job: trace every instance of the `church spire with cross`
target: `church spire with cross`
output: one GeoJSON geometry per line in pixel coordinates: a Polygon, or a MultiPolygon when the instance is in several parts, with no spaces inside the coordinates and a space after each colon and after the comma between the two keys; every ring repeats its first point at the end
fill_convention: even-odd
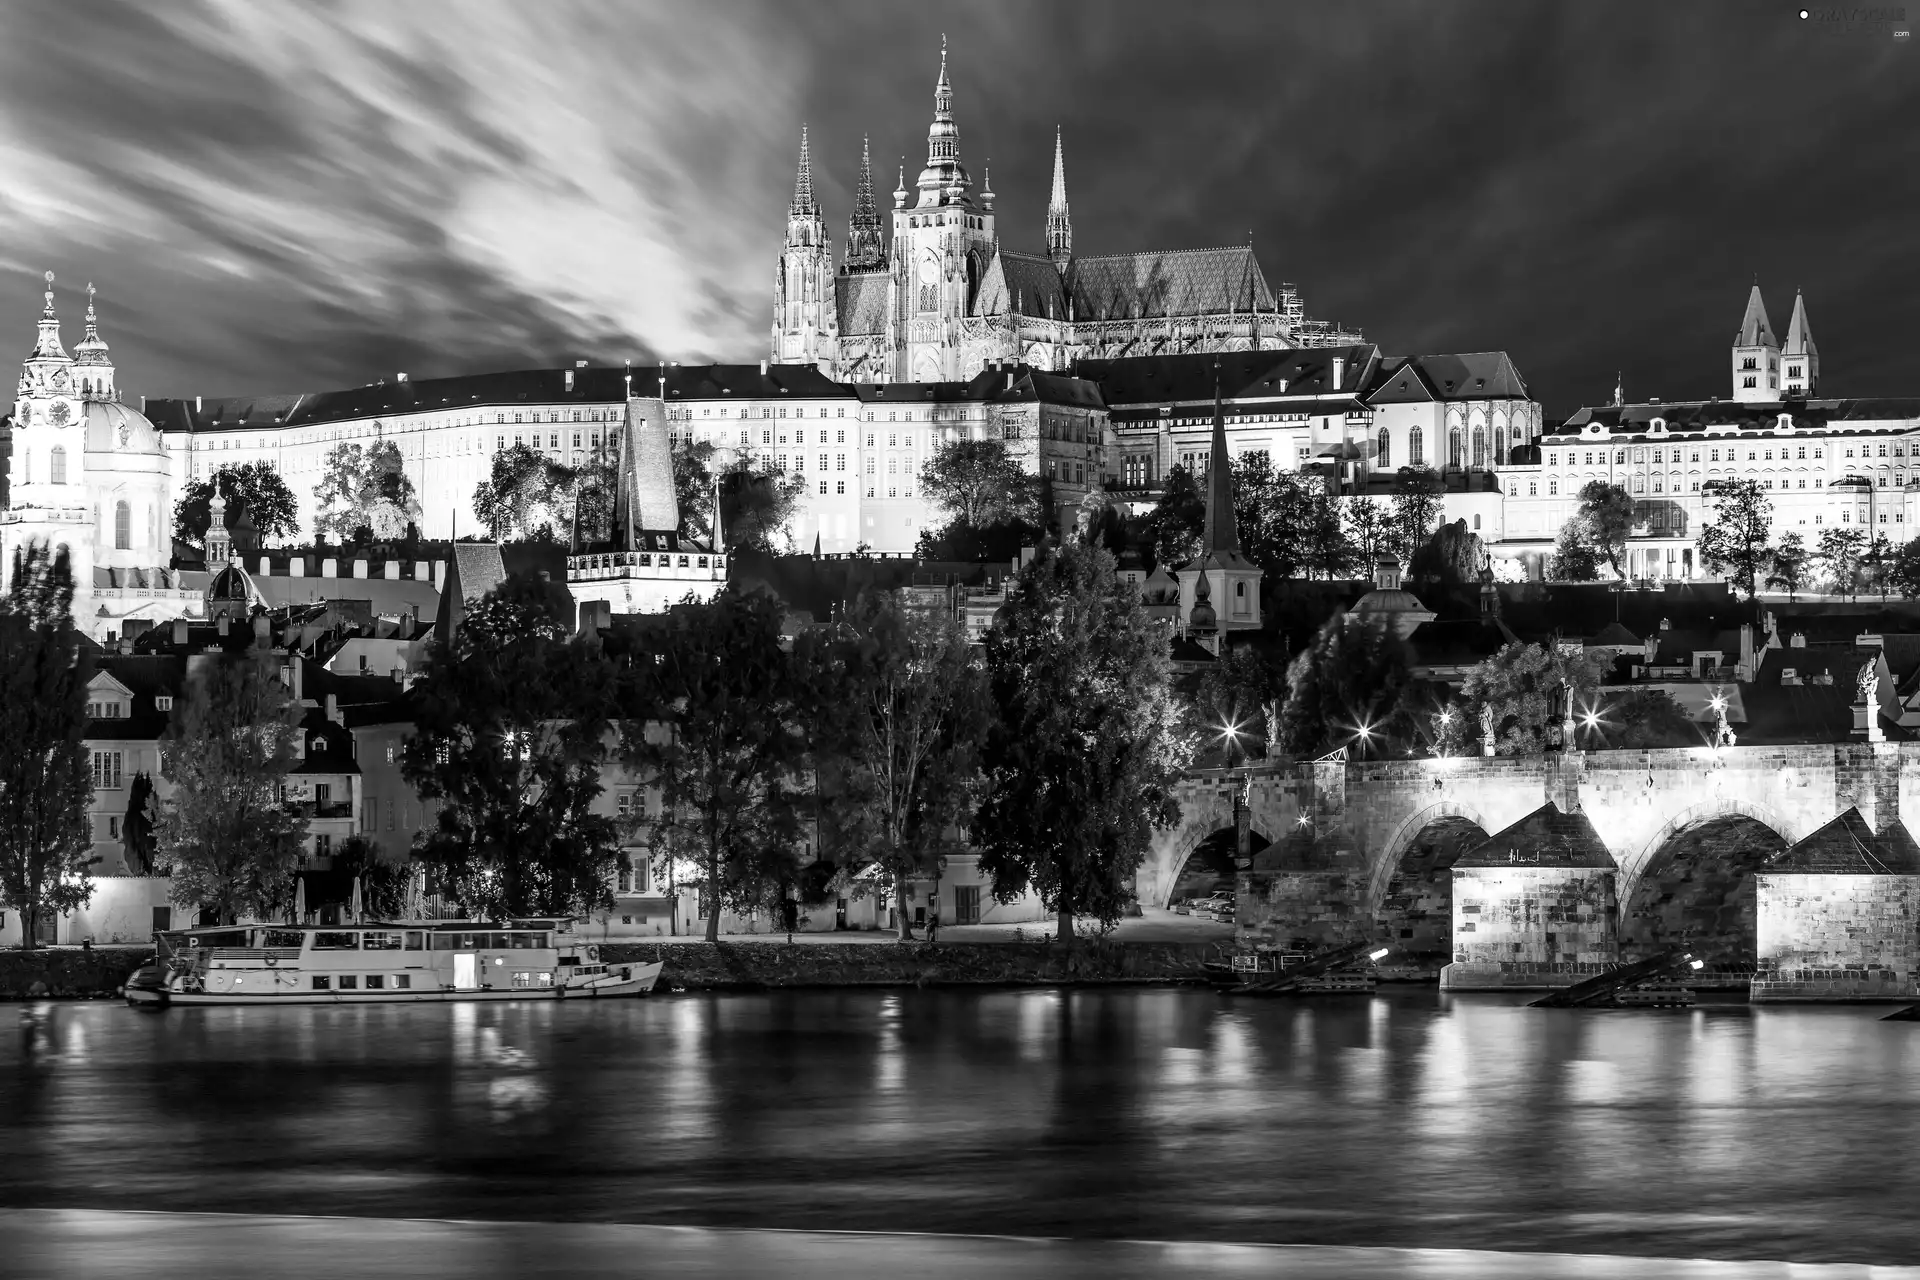
{"type": "Polygon", "coordinates": [[[863,136],[863,150],[855,204],[849,220],[848,234],[842,269],[849,272],[877,270],[885,266],[885,248],[883,227],[877,209],[871,168],[870,143],[863,136]]]}
{"type": "Polygon", "coordinates": [[[1050,201],[1046,219],[1046,234],[1048,257],[1057,267],[1064,270],[1071,257],[1072,236],[1068,201],[1065,182],[1062,133],[1056,126],[1056,144],[1050,201]]]}
{"type": "Polygon", "coordinates": [[[809,133],[803,124],[794,192],[790,205],[787,233],[776,278],[775,314],[772,335],[773,358],[781,362],[812,363],[830,360],[837,329],[830,236],[812,186],[809,133]]]}

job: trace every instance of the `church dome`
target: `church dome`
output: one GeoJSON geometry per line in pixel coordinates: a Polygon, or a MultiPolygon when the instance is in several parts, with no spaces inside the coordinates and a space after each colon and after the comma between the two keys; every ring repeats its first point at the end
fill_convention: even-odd
{"type": "Polygon", "coordinates": [[[1348,611],[1353,614],[1400,614],[1413,612],[1426,613],[1430,612],[1415,595],[1403,589],[1376,589],[1362,596],[1348,611]]]}
{"type": "Polygon", "coordinates": [[[86,451],[91,452],[111,452],[160,455],[164,451],[158,430],[143,414],[115,401],[91,400],[84,403],[84,420],[86,427],[86,451]]]}
{"type": "Polygon", "coordinates": [[[207,616],[211,618],[223,613],[245,616],[251,613],[255,607],[266,608],[266,602],[250,574],[240,564],[232,563],[215,573],[206,590],[205,600],[207,616]]]}

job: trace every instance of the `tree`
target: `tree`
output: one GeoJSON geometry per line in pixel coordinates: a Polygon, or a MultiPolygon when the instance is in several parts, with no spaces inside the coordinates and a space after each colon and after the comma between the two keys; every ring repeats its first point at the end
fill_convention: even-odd
{"type": "Polygon", "coordinates": [[[127,808],[121,826],[124,864],[130,874],[146,876],[160,874],[157,864],[155,836],[155,820],[159,804],[155,794],[151,776],[144,772],[137,772],[129,785],[127,808]]]}
{"type": "Polygon", "coordinates": [[[1217,661],[1208,666],[1193,689],[1189,703],[1198,749],[1209,752],[1218,746],[1228,767],[1247,759],[1264,757],[1271,734],[1269,711],[1275,690],[1274,674],[1263,655],[1248,645],[1227,649],[1217,661]]]}
{"type": "Polygon", "coordinates": [[[1586,482],[1579,492],[1579,506],[1570,526],[1579,530],[1579,536],[1592,548],[1595,559],[1605,562],[1619,580],[1625,578],[1624,560],[1626,545],[1634,522],[1635,504],[1624,487],[1599,480],[1586,482]]]}
{"type": "Polygon", "coordinates": [[[174,509],[173,537],[198,545],[205,537],[210,519],[211,501],[216,489],[227,505],[228,526],[235,524],[243,509],[262,538],[295,537],[299,529],[297,500],[275,469],[264,461],[240,465],[223,464],[211,476],[188,478],[174,509]]]}
{"type": "Polygon", "coordinates": [[[1491,710],[1497,755],[1538,755],[1551,743],[1557,743],[1566,714],[1568,686],[1572,687],[1575,724],[1595,707],[1604,660],[1597,654],[1567,653],[1544,645],[1513,643],[1469,670],[1461,685],[1461,699],[1468,711],[1466,734],[1477,741],[1482,709],[1491,710]]]}
{"type": "Polygon", "coordinates": [[[71,620],[72,580],[68,553],[34,541],[14,551],[10,594],[0,602],[0,740],[7,744],[0,754],[0,902],[21,916],[23,946],[37,946],[37,925],[44,916],[69,912],[91,900],[91,834],[88,807],[94,793],[85,743],[87,686],[93,672],[71,620]]]}
{"type": "Polygon", "coordinates": [[[706,603],[686,603],[660,621],[624,692],[623,743],[629,762],[660,786],[661,808],[651,823],[653,848],[678,867],[684,861],[692,868],[691,887],[698,889],[709,942],[717,940],[722,907],[747,912],[771,905],[771,889],[795,879],[801,831],[797,786],[809,766],[800,716],[809,709],[789,656],[781,647],[782,604],[771,596],[728,589],[706,603]]]}
{"type": "MultiPolygon", "coordinates": [[[[971,817],[980,775],[980,750],[990,722],[983,669],[972,658],[964,629],[952,615],[906,608],[893,593],[863,593],[847,614],[842,634],[831,641],[821,708],[839,705],[833,754],[841,790],[831,808],[836,825],[854,838],[886,875],[897,904],[903,904],[911,879],[937,873],[943,858],[966,848],[959,834],[971,817]]],[[[905,910],[898,912],[900,937],[909,937],[910,924],[905,910]]]]}
{"type": "Polygon", "coordinates": [[[1275,739],[1282,752],[1301,757],[1316,757],[1343,745],[1363,753],[1387,752],[1404,733],[1399,708],[1410,679],[1399,649],[1378,630],[1343,613],[1336,613],[1321,627],[1310,644],[1287,666],[1287,694],[1280,707],[1275,739]]]}
{"type": "Polygon", "coordinates": [[[1624,691],[1607,694],[1592,714],[1591,724],[1584,713],[1577,718],[1576,736],[1589,738],[1587,745],[1614,749],[1646,749],[1700,745],[1701,734],[1667,690],[1657,688],[1630,688],[1624,691]]]}
{"type": "Polygon", "coordinates": [[[1713,519],[1703,527],[1695,544],[1702,560],[1711,570],[1727,574],[1730,582],[1751,599],[1755,593],[1757,577],[1772,559],[1769,544],[1771,504],[1756,480],[1735,479],[1708,482],[1705,492],[1713,506],[1713,519]]]}
{"type": "Polygon", "coordinates": [[[1350,499],[1345,508],[1347,535],[1363,568],[1370,569],[1383,554],[1394,555],[1395,524],[1391,513],[1372,498],[1361,496],[1350,499]]]}
{"type": "Polygon", "coordinates": [[[611,906],[620,835],[615,819],[594,812],[611,731],[606,710],[613,698],[613,670],[592,636],[568,636],[568,598],[553,584],[528,573],[509,577],[469,610],[451,645],[437,639],[429,648],[416,695],[416,732],[402,751],[402,774],[436,810],[414,842],[414,853],[439,891],[482,919],[581,915],[611,906]]]}
{"type": "Polygon", "coordinates": [[[1178,821],[1175,785],[1192,752],[1192,741],[1178,729],[1179,713],[1169,690],[1168,638],[1116,576],[1112,557],[1103,550],[1073,544],[1046,551],[1022,569],[984,646],[989,693],[997,714],[987,742],[987,790],[971,825],[972,839],[1000,902],[1033,890],[1056,916],[1059,941],[1071,941],[1076,915],[1115,923],[1133,898],[1133,877],[1155,829],[1178,821]]]}
{"type": "Polygon", "coordinates": [[[1868,542],[1866,530],[1856,527],[1831,526],[1822,530],[1810,559],[1823,566],[1827,588],[1835,594],[1855,595],[1858,589],[1863,558],[1868,542]]]}
{"type": "Polygon", "coordinates": [[[1899,554],[1885,533],[1876,532],[1861,555],[1859,581],[1867,590],[1877,593],[1884,601],[1899,554]]]}
{"type": "Polygon", "coordinates": [[[384,438],[364,447],[356,443],[340,443],[329,451],[323,463],[323,478],[313,491],[318,505],[314,523],[316,535],[344,543],[365,540],[391,541],[403,537],[409,526],[417,527],[422,512],[397,444],[384,438]]]}
{"type": "Polygon", "coordinates": [[[1426,545],[1441,522],[1443,511],[1444,480],[1437,473],[1426,467],[1406,467],[1399,470],[1393,489],[1391,523],[1393,527],[1391,550],[1402,563],[1410,566],[1416,553],[1426,545]]]}
{"type": "Polygon", "coordinates": [[[1146,517],[1145,530],[1152,546],[1155,563],[1170,566],[1186,563],[1197,556],[1205,524],[1205,503],[1192,473],[1182,466],[1175,466],[1166,475],[1161,497],[1153,510],[1146,517]]]}
{"type": "Polygon", "coordinates": [[[689,439],[674,445],[671,452],[671,468],[681,527],[679,532],[710,531],[713,501],[713,459],[718,447],[710,441],[689,439]]]}
{"type": "Polygon", "coordinates": [[[1358,551],[1344,526],[1338,500],[1319,485],[1302,484],[1303,500],[1297,515],[1301,558],[1308,571],[1330,580],[1351,573],[1358,561],[1358,551]]]}
{"type": "Polygon", "coordinates": [[[1904,544],[1895,554],[1894,563],[1889,572],[1889,582],[1904,598],[1911,599],[1920,596],[1920,536],[1904,544]]]}
{"type": "Polygon", "coordinates": [[[374,919],[397,919],[405,913],[410,868],[405,861],[393,861],[381,857],[377,845],[361,836],[355,835],[346,840],[333,855],[333,870],[357,880],[361,891],[361,908],[364,915],[374,919]]]}
{"type": "Polygon", "coordinates": [[[1782,536],[1779,544],[1772,552],[1770,570],[1764,584],[1771,589],[1785,589],[1791,602],[1797,595],[1797,591],[1805,584],[1809,554],[1800,535],[1796,532],[1788,532],[1782,536]]]}
{"type": "Polygon", "coordinates": [[[277,663],[267,651],[257,649],[240,655],[220,655],[192,675],[161,742],[162,775],[173,784],[154,835],[160,858],[172,866],[171,898],[178,906],[198,906],[225,924],[244,912],[262,918],[288,908],[310,816],[303,802],[285,797],[285,779],[295,764],[302,710],[278,678],[277,663]]]}
{"type": "Polygon", "coordinates": [[[1021,460],[1009,450],[1004,440],[991,438],[982,440],[959,439],[939,445],[920,471],[921,493],[945,513],[949,522],[956,522],[974,530],[1017,519],[1036,523],[1037,478],[1027,473],[1021,460]]]}
{"type": "MultiPolygon", "coordinates": [[[[476,486],[472,503],[475,515],[496,541],[531,536],[544,529],[551,537],[556,517],[549,507],[558,479],[545,455],[525,444],[517,443],[493,454],[489,478],[476,486]]],[[[561,524],[570,524],[570,510],[559,514],[561,524]]]]}
{"type": "Polygon", "coordinates": [[[785,474],[765,468],[750,455],[743,455],[720,473],[720,499],[726,550],[756,550],[770,555],[794,550],[790,527],[805,488],[805,481],[799,474],[785,474]]]}
{"type": "Polygon", "coordinates": [[[1567,521],[1562,527],[1556,539],[1555,550],[1548,569],[1548,575],[1552,580],[1566,582],[1589,582],[1598,580],[1600,559],[1593,544],[1584,536],[1580,521],[1576,518],[1567,521]]]}

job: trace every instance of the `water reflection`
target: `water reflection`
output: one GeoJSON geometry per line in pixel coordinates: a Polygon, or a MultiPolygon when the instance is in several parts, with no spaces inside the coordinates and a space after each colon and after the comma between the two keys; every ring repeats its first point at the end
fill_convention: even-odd
{"type": "Polygon", "coordinates": [[[456,1218],[529,1218],[1089,1236],[1904,1261],[1916,1252],[1915,1233],[1898,1210],[1920,1186],[1903,1153],[1920,1133],[1912,1026],[1877,1022],[1877,1009],[1626,1011],[1599,1014],[1526,1009],[1518,999],[1448,999],[1418,991],[1358,1000],[1235,1001],[1203,992],[819,992],[570,1005],[181,1010],[154,1016],[103,1004],[26,1006],[16,1036],[0,1038],[0,1204],[456,1218]]]}

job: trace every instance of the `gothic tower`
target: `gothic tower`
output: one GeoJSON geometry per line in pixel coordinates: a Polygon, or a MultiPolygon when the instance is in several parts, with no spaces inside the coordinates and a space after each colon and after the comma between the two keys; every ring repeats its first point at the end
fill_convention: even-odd
{"type": "Polygon", "coordinates": [[[1061,272],[1065,272],[1071,259],[1071,227],[1064,175],[1064,165],[1061,133],[1056,129],[1056,150],[1051,195],[1046,221],[1046,237],[1048,257],[1061,272]]]}
{"type": "Polygon", "coordinates": [[[1795,303],[1781,356],[1783,363],[1783,387],[1785,395],[1810,398],[1818,392],[1819,356],[1811,332],[1802,294],[1796,292],[1795,303]]]}
{"type": "Polygon", "coordinates": [[[886,251],[883,226],[876,207],[868,140],[863,137],[863,152],[855,205],[850,218],[842,269],[846,272],[864,272],[885,269],[886,251]]]}
{"type": "Polygon", "coordinates": [[[943,38],[940,71],[935,92],[935,116],[929,128],[927,162],[916,182],[911,207],[904,181],[894,196],[890,321],[903,340],[896,341],[896,380],[928,382],[961,378],[960,346],[966,319],[994,246],[994,214],[973,196],[971,177],[961,161],[943,38]]]}
{"type": "Polygon", "coordinates": [[[1757,281],[1752,289],[1742,323],[1734,341],[1732,351],[1732,400],[1741,403],[1770,403],[1780,400],[1779,375],[1780,348],[1771,329],[1757,281]]]}
{"type": "Polygon", "coordinates": [[[828,231],[812,189],[808,136],[804,125],[794,194],[790,203],[786,237],[775,284],[775,315],[772,334],[772,359],[785,363],[816,363],[829,372],[837,355],[837,318],[834,302],[832,255],[828,231]]]}

